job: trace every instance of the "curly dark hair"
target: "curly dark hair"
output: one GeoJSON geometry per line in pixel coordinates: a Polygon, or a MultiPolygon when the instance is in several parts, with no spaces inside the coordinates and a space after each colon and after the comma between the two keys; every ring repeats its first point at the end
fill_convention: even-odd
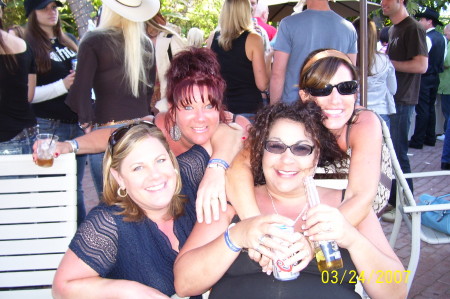
{"type": "Polygon", "coordinates": [[[249,130],[249,137],[246,144],[250,152],[250,162],[255,185],[264,185],[266,183],[262,167],[262,161],[264,153],[264,143],[267,139],[274,123],[280,119],[286,119],[301,123],[305,126],[306,135],[313,140],[314,147],[319,150],[314,151],[315,159],[319,159],[318,166],[331,166],[337,169],[345,165],[348,155],[339,148],[335,136],[323,125],[324,116],[320,107],[313,101],[298,101],[293,104],[288,104],[280,102],[274,105],[266,107],[259,111],[256,117],[254,125],[249,130]]]}

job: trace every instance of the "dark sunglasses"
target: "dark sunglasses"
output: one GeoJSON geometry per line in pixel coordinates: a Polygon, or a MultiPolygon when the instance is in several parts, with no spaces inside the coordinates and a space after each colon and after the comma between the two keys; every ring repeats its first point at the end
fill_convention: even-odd
{"type": "Polygon", "coordinates": [[[310,155],[313,151],[314,150],[314,146],[306,145],[308,144],[303,144],[299,142],[289,146],[280,141],[266,141],[264,145],[265,150],[266,150],[271,153],[277,154],[281,154],[285,152],[288,147],[292,153],[297,156],[306,156],[310,155]]]}
{"type": "Polygon", "coordinates": [[[152,122],[146,121],[138,121],[118,128],[111,134],[108,141],[109,147],[109,151],[111,155],[113,154],[113,150],[114,146],[118,143],[129,130],[134,127],[142,124],[146,125],[150,128],[157,127],[152,122]]]}
{"type": "Polygon", "coordinates": [[[336,87],[338,91],[341,95],[349,95],[354,94],[357,92],[358,88],[358,84],[356,80],[351,80],[353,81],[347,81],[339,83],[335,85],[328,84],[323,88],[305,88],[305,89],[310,95],[315,96],[327,96],[331,94],[334,87],[336,87]]]}

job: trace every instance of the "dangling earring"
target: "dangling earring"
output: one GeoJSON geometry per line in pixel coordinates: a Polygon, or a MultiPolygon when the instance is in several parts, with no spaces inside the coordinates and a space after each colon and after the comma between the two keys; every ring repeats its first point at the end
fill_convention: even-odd
{"type": "Polygon", "coordinates": [[[117,191],[117,195],[122,198],[126,197],[128,195],[127,193],[126,188],[119,187],[117,191]]]}
{"type": "Polygon", "coordinates": [[[181,132],[177,124],[173,124],[175,125],[171,127],[169,131],[170,137],[171,135],[172,140],[177,141],[179,141],[181,138],[181,132]]]}

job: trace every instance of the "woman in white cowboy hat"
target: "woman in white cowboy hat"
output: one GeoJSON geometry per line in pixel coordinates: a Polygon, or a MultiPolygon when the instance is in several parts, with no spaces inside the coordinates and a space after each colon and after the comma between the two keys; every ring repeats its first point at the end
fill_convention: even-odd
{"type": "MultiPolygon", "coordinates": [[[[158,12],[160,5],[159,0],[103,0],[102,9],[99,26],[85,35],[82,40],[78,54],[77,75],[66,101],[70,108],[78,114],[81,128],[86,132],[92,129],[111,127],[119,127],[132,121],[150,114],[150,101],[152,96],[155,77],[155,68],[154,49],[150,40],[146,35],[143,22],[151,18],[158,12]],[[91,101],[91,89],[95,92],[95,106],[91,101]]],[[[101,193],[101,165],[103,157],[102,153],[89,156],[92,174],[97,192],[101,193]]]]}

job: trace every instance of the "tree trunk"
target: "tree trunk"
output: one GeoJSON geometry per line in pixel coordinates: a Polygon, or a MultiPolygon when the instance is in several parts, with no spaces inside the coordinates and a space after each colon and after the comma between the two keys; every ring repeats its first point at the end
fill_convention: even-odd
{"type": "Polygon", "coordinates": [[[78,32],[80,39],[88,30],[88,22],[91,18],[91,14],[94,10],[94,9],[90,1],[86,0],[68,0],[68,3],[72,12],[73,16],[78,27],[78,32]]]}

